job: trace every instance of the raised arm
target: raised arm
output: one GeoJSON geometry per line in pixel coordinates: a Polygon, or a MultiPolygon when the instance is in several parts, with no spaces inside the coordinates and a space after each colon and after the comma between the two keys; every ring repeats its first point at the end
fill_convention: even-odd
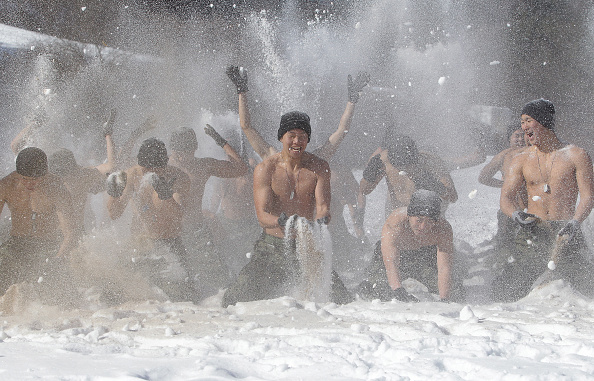
{"type": "Polygon", "coordinates": [[[229,161],[218,160],[211,158],[207,158],[205,162],[209,164],[211,171],[211,175],[222,178],[232,178],[241,176],[247,173],[248,170],[248,166],[246,162],[242,160],[235,150],[229,145],[225,139],[220,136],[213,127],[207,124],[204,132],[213,139],[225,152],[229,158],[229,161]]]}
{"type": "Polygon", "coordinates": [[[107,120],[103,125],[103,131],[102,131],[106,141],[106,150],[107,160],[106,162],[96,166],[95,168],[104,175],[107,175],[113,171],[116,165],[116,160],[115,147],[112,136],[113,134],[113,128],[116,116],[116,110],[112,109],[107,120]]]}
{"type": "Polygon", "coordinates": [[[347,85],[348,97],[348,101],[341,118],[337,129],[321,147],[315,149],[313,153],[327,161],[334,155],[350,128],[351,122],[354,114],[355,106],[359,99],[360,93],[370,80],[369,74],[364,72],[359,72],[354,82],[350,74],[348,76],[347,85]]]}
{"type": "Polygon", "coordinates": [[[265,141],[261,134],[255,129],[253,127],[251,123],[251,117],[249,113],[247,91],[248,93],[248,81],[247,70],[234,66],[228,66],[226,73],[235,86],[237,90],[239,102],[238,111],[239,111],[240,125],[250,144],[254,150],[263,160],[278,152],[275,148],[265,141]]]}
{"type": "Polygon", "coordinates": [[[17,135],[11,142],[10,148],[16,156],[28,143],[29,138],[30,139],[34,129],[38,128],[42,126],[45,120],[44,115],[39,115],[29,121],[25,127],[17,135]]]}

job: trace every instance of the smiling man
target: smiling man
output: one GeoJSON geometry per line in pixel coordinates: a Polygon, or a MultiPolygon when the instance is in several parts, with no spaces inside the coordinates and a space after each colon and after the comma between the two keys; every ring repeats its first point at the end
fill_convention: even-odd
{"type": "MultiPolygon", "coordinates": [[[[294,215],[325,223],[330,222],[330,167],[326,161],[306,151],[311,134],[310,117],[302,112],[294,111],[282,115],[277,137],[283,146],[281,152],[271,155],[258,165],[254,171],[254,201],[258,221],[263,230],[262,236],[256,243],[250,261],[241,271],[236,282],[226,292],[223,299],[223,307],[239,302],[275,298],[289,293],[298,276],[300,266],[295,253],[295,240],[289,240],[285,246],[285,226],[290,216],[294,215]]],[[[333,271],[331,300],[338,303],[347,303],[352,298],[334,271],[333,271]]]]}
{"type": "Polygon", "coordinates": [[[24,281],[35,283],[44,278],[49,281],[61,274],[66,267],[65,259],[78,242],[73,223],[71,198],[69,193],[60,179],[55,175],[48,173],[47,155],[41,149],[34,147],[26,147],[19,152],[16,159],[16,170],[0,180],[0,213],[6,203],[9,207],[11,218],[10,238],[0,246],[0,295],[4,294],[10,285],[24,281]]]}
{"type": "Polygon", "coordinates": [[[506,173],[501,193],[500,206],[502,212],[513,219],[521,228],[515,243],[516,249],[511,260],[495,280],[493,286],[494,297],[499,300],[516,300],[526,295],[535,279],[546,270],[551,248],[555,245],[558,236],[567,235],[569,239],[556,264],[559,274],[568,280],[579,290],[583,292],[591,291],[592,282],[588,274],[592,266],[584,257],[582,251],[585,247],[580,225],[590,213],[594,205],[594,178],[591,158],[585,150],[574,145],[561,142],[555,132],[555,108],[551,102],[542,98],[526,103],[521,114],[521,125],[531,146],[514,157],[506,173]],[[528,194],[526,210],[522,205],[518,205],[518,196],[525,188],[528,194]]]}
{"type": "Polygon", "coordinates": [[[440,217],[441,199],[436,192],[422,189],[414,192],[411,196],[409,205],[394,210],[387,219],[382,230],[381,243],[377,245],[372,262],[367,271],[367,278],[359,287],[359,295],[366,300],[378,298],[383,301],[394,299],[406,302],[418,302],[417,298],[407,292],[401,283],[408,278],[413,278],[424,284],[431,293],[439,294],[441,301],[461,301],[464,297],[464,291],[461,283],[453,281],[453,259],[454,251],[452,227],[444,218],[440,217]]]}

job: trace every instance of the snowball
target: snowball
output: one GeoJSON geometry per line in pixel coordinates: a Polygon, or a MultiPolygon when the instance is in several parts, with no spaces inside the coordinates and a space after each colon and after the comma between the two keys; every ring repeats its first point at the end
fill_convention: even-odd
{"type": "Polygon", "coordinates": [[[468,196],[470,199],[474,199],[476,196],[478,191],[476,190],[478,189],[475,189],[471,191],[468,195],[468,196]]]}
{"type": "Polygon", "coordinates": [[[459,316],[460,320],[468,320],[472,319],[476,317],[470,306],[466,305],[460,312],[459,316]]]}
{"type": "Polygon", "coordinates": [[[492,61],[488,64],[492,66],[500,64],[500,61],[494,60],[496,61],[492,61]]]}
{"type": "Polygon", "coordinates": [[[552,260],[548,262],[548,265],[547,265],[550,270],[554,270],[556,269],[556,265],[554,261],[553,262],[552,260]]]}
{"type": "Polygon", "coordinates": [[[85,11],[87,7],[81,7],[81,11],[85,12],[83,11],[85,11]]]}
{"type": "Polygon", "coordinates": [[[361,23],[359,22],[358,21],[355,25],[355,29],[360,29],[361,27],[361,23]]]}
{"type": "Polygon", "coordinates": [[[252,254],[253,253],[249,252],[247,253],[246,254],[246,258],[250,259],[252,255],[252,254]]]}
{"type": "Polygon", "coordinates": [[[446,79],[447,78],[443,76],[438,79],[438,83],[439,85],[443,85],[445,83],[446,79]]]}
{"type": "Polygon", "coordinates": [[[398,174],[402,176],[406,176],[407,174],[407,172],[403,171],[399,171],[398,174]]]}
{"type": "Polygon", "coordinates": [[[541,200],[541,197],[536,195],[532,197],[533,202],[534,201],[538,201],[541,200]]]}

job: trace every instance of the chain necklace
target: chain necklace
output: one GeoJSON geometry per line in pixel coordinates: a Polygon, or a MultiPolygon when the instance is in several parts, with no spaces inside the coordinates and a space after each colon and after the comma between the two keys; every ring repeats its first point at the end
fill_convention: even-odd
{"type": "MultiPolygon", "coordinates": [[[[290,194],[290,198],[288,199],[292,200],[294,199],[298,184],[299,177],[301,169],[301,167],[298,171],[296,180],[292,190],[290,194]]],[[[291,180],[288,173],[287,169],[285,166],[285,171],[288,179],[289,185],[291,184],[291,180]]]]}
{"type": "MultiPolygon", "coordinates": [[[[543,189],[545,193],[549,194],[551,193],[551,189],[548,183],[549,180],[551,175],[554,163],[556,157],[557,151],[553,154],[552,162],[551,163],[551,167],[548,174],[546,183],[545,181],[544,181],[541,169],[540,161],[539,157],[538,150],[536,151],[537,155],[537,158],[539,170],[541,181],[545,182],[543,189]]],[[[545,168],[546,170],[546,165],[545,168]]]]}

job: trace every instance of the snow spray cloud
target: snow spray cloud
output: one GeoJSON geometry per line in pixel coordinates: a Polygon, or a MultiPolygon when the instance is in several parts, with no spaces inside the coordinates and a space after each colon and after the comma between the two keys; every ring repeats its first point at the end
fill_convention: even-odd
{"type": "Polygon", "coordinates": [[[299,264],[299,270],[296,278],[293,292],[295,297],[302,300],[310,300],[318,302],[325,302],[329,301],[329,295],[331,287],[332,257],[332,244],[329,231],[326,225],[310,221],[305,218],[292,215],[288,220],[285,229],[285,245],[288,256],[293,254],[289,252],[295,249],[295,254],[299,264]]]}

